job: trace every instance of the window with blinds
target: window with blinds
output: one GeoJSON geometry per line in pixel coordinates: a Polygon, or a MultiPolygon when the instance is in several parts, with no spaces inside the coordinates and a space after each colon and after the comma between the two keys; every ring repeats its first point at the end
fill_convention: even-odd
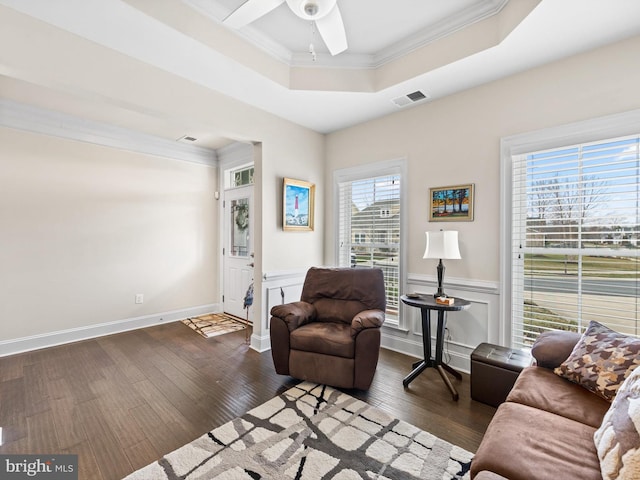
{"type": "Polygon", "coordinates": [[[398,323],[399,286],[400,282],[400,224],[401,220],[400,209],[400,173],[338,182],[339,210],[338,230],[339,240],[339,266],[349,266],[353,268],[381,268],[384,274],[387,298],[387,322],[398,323]]]}
{"type": "Polygon", "coordinates": [[[621,332],[640,335],[638,296],[640,287],[638,259],[640,212],[640,135],[636,135],[524,154],[514,157],[512,172],[512,341],[515,346],[530,346],[540,333],[547,330],[565,330],[582,332],[592,319],[621,332]]]}

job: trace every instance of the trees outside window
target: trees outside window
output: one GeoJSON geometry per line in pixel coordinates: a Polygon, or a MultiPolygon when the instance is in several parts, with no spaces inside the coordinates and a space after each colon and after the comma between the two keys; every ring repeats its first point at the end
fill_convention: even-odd
{"type": "Polygon", "coordinates": [[[640,266],[638,262],[638,241],[640,218],[640,136],[635,135],[534,152],[514,157],[512,184],[512,249],[511,253],[512,277],[512,343],[517,346],[529,346],[541,332],[556,329],[582,331],[592,319],[617,330],[636,335],[640,332],[640,321],[636,299],[640,292],[640,266]]]}

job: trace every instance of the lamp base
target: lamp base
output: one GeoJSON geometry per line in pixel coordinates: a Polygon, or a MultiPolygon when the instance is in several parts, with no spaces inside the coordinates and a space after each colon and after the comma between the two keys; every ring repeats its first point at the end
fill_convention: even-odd
{"type": "Polygon", "coordinates": [[[443,264],[442,259],[440,259],[437,268],[438,287],[436,293],[434,293],[434,298],[441,297],[446,297],[448,296],[444,293],[443,286],[443,280],[445,268],[443,264]]]}

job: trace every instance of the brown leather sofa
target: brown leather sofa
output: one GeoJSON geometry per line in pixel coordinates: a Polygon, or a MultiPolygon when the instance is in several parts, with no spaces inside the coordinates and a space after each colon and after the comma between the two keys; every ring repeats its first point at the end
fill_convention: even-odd
{"type": "Polygon", "coordinates": [[[604,416],[611,404],[588,390],[553,373],[553,369],[568,358],[581,335],[568,332],[548,332],[541,335],[532,348],[532,354],[538,364],[523,369],[506,400],[498,409],[488,428],[471,465],[471,478],[477,480],[536,480],[557,479],[602,480],[601,471],[594,440],[594,433],[600,426],[604,416]]]}
{"type": "Polygon", "coordinates": [[[373,379],[379,357],[380,341],[380,329],[385,317],[386,298],[383,274],[380,269],[340,268],[314,268],[307,272],[300,301],[273,307],[271,311],[270,329],[271,349],[275,370],[279,374],[341,388],[368,389],[373,379]]]}

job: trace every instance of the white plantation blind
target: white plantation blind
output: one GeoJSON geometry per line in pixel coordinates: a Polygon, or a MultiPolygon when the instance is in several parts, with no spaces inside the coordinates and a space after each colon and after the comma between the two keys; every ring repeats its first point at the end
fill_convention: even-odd
{"type": "Polygon", "coordinates": [[[513,203],[512,214],[512,341],[515,346],[529,346],[542,331],[557,329],[582,332],[592,319],[621,332],[636,335],[640,334],[638,299],[640,288],[638,259],[640,214],[640,135],[630,136],[530,153],[515,157],[512,172],[513,203]]]}
{"type": "Polygon", "coordinates": [[[398,321],[399,286],[400,280],[400,204],[400,174],[390,174],[361,179],[338,182],[339,208],[339,265],[357,268],[381,268],[384,274],[387,299],[387,321],[393,323],[398,321]]]}

